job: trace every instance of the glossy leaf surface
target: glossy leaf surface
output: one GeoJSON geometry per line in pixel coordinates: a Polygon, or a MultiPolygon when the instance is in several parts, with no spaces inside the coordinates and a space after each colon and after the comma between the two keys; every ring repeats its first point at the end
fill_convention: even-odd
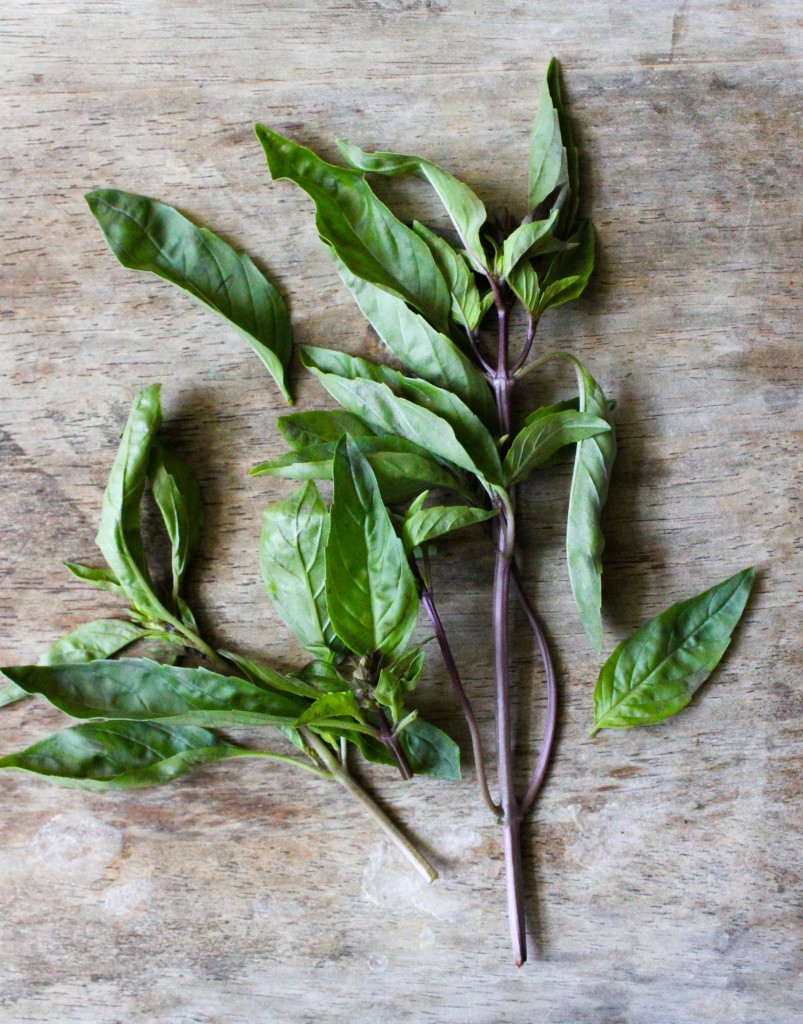
{"type": "Polygon", "coordinates": [[[617,647],[602,668],[594,694],[595,706],[594,732],[601,728],[652,724],[662,721],[687,705],[695,692],[715,669],[728,647],[734,630],[742,614],[754,581],[755,571],[749,567],[695,597],[671,606],[617,647]]]}

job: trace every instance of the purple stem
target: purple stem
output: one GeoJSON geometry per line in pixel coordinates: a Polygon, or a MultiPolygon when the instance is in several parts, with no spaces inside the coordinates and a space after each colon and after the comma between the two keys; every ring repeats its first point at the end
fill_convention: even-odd
{"type": "Polygon", "coordinates": [[[540,752],[522,803],[522,810],[525,815],[532,806],[543,782],[549,762],[555,737],[557,710],[557,690],[555,672],[550,652],[540,623],[518,577],[515,564],[512,571],[512,582],[519,601],[528,619],[539,648],[545,671],[547,699],[546,718],[540,752]]]}
{"type": "Polygon", "coordinates": [[[514,374],[522,367],[530,352],[534,341],[537,323],[537,320],[529,313],[526,341],[521,353],[510,369],[510,373],[514,374]]]}
{"type": "Polygon", "coordinates": [[[413,571],[419,584],[420,598],[429,618],[435,634],[447,672],[468,726],[471,739],[476,773],[483,800],[498,820],[502,809],[492,800],[488,784],[481,738],[471,703],[465,691],[431,591],[424,582],[416,565],[413,563],[413,571]]]}

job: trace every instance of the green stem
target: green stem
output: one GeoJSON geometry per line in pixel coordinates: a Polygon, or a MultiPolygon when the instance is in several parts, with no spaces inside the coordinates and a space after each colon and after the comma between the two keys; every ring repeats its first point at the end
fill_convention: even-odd
{"type": "Polygon", "coordinates": [[[299,731],[307,744],[311,747],[332,776],[365,808],[388,838],[426,880],[431,883],[439,877],[437,872],[387,815],[360,786],[333,752],[316,734],[306,727],[301,727],[299,731]]]}

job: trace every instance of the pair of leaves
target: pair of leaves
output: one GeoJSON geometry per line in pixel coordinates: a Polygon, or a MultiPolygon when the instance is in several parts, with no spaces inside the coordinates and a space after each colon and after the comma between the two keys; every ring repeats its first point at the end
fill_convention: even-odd
{"type": "Polygon", "coordinates": [[[576,443],[611,430],[611,425],[607,420],[591,413],[567,409],[559,411],[548,412],[529,421],[516,436],[506,456],[504,466],[507,486],[512,487],[527,477],[535,468],[545,465],[559,449],[567,445],[576,443]]]}
{"type": "Polygon", "coordinates": [[[284,380],[292,349],[292,333],[288,313],[282,297],[246,254],[238,252],[207,228],[198,227],[172,207],[153,199],[117,190],[105,189],[88,193],[86,199],[111,249],[122,265],[134,270],[151,272],[181,288],[232,326],[254,351],[271,374],[287,400],[292,401],[284,380]]]}
{"type": "Polygon", "coordinates": [[[331,396],[348,411],[364,420],[378,433],[395,435],[423,446],[433,455],[475,475],[487,489],[502,483],[503,473],[497,449],[492,436],[480,419],[455,395],[426,381],[407,377],[395,370],[335,351],[305,346],[301,349],[304,365],[315,373],[331,396]]]}
{"type": "Polygon", "coordinates": [[[595,237],[592,221],[585,221],[571,237],[564,248],[538,261],[541,277],[533,264],[526,258],[520,259],[507,276],[507,283],[534,318],[538,318],[547,310],[579,297],[585,289],[594,266],[595,250],[595,237]]]}
{"type": "Polygon", "coordinates": [[[498,423],[495,403],[487,383],[473,361],[460,350],[449,337],[435,329],[421,316],[409,308],[405,302],[380,288],[353,275],[334,253],[334,261],[342,280],[352,293],[358,305],[381,339],[398,359],[423,379],[458,396],[491,429],[498,423]]]}
{"type": "Polygon", "coordinates": [[[303,189],[315,203],[317,228],[322,240],[330,246],[353,275],[376,285],[403,299],[419,311],[439,330],[447,331],[451,301],[447,286],[428,246],[418,235],[400,221],[376,196],[360,172],[327,163],[310,150],[301,146],[261,125],[256,125],[256,133],[265,153],[270,173],[274,179],[287,178],[303,189]]]}
{"type": "Polygon", "coordinates": [[[670,607],[617,647],[602,667],[594,693],[595,711],[593,733],[602,728],[631,726],[658,723],[686,706],[695,692],[716,668],[730,643],[732,634],[744,610],[755,576],[754,568],[747,568],[695,597],[670,607]]]}

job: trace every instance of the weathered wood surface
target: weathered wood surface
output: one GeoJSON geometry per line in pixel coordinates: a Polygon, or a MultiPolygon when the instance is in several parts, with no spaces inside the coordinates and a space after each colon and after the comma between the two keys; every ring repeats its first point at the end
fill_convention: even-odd
{"type": "MultiPolygon", "coordinates": [[[[761,573],[745,624],[717,677],[677,719],[656,728],[587,736],[596,666],[572,609],[561,552],[567,473],[557,469],[541,491],[523,490],[527,576],[559,656],[562,701],[557,759],[527,836],[532,961],[518,973],[509,965],[499,834],[476,797],[470,763],[463,783],[401,782],[372,771],[365,778],[434,856],[444,878],[426,890],[342,796],[326,783],[251,763],[215,766],[166,789],[105,797],[58,790],[22,777],[0,777],[0,1018],[11,1023],[258,1024],[312,1021],[617,1024],[787,1024],[800,1019],[800,670],[794,626],[799,604],[799,348],[795,343],[799,70],[792,2],[468,3],[464,0],[328,0],[305,3],[113,0],[6,0],[2,13],[2,267],[0,654],[3,663],[31,662],[60,632],[119,606],[66,577],[61,558],[91,559],[102,486],[133,391],[161,379],[170,436],[200,472],[210,508],[205,540],[193,579],[194,596],[217,640],[292,665],[298,655],[260,588],[255,557],[261,506],[289,488],[244,476],[249,465],[277,453],[278,392],[237,338],[167,285],[118,268],[81,200],[86,189],[109,184],[154,195],[181,206],[257,256],[290,296],[298,340],[370,350],[370,336],[318,246],[309,201],[289,184],[270,184],[251,126],[258,119],[334,155],[334,137],[441,160],[494,204],[522,212],[527,138],[539,79],[552,52],[560,56],[584,159],[587,202],[600,231],[599,269],[584,299],[544,322],[545,340],[578,352],[616,400],[621,451],[605,519],[608,647],[660,608],[752,562],[761,573]]],[[[437,566],[444,616],[491,744],[488,605],[491,560],[481,538],[452,547],[437,566]]],[[[42,736],[63,717],[29,701],[0,711],[0,749],[6,752],[42,736]]],[[[523,752],[533,755],[541,700],[529,685],[531,649],[523,632],[517,650],[523,752]]],[[[441,670],[432,662],[422,700],[431,717],[465,739],[441,670]]],[[[435,212],[419,187],[392,185],[406,211],[435,212]]],[[[323,403],[317,387],[294,372],[301,408],[323,403]]],[[[532,404],[568,380],[525,387],[532,404]]]]}

